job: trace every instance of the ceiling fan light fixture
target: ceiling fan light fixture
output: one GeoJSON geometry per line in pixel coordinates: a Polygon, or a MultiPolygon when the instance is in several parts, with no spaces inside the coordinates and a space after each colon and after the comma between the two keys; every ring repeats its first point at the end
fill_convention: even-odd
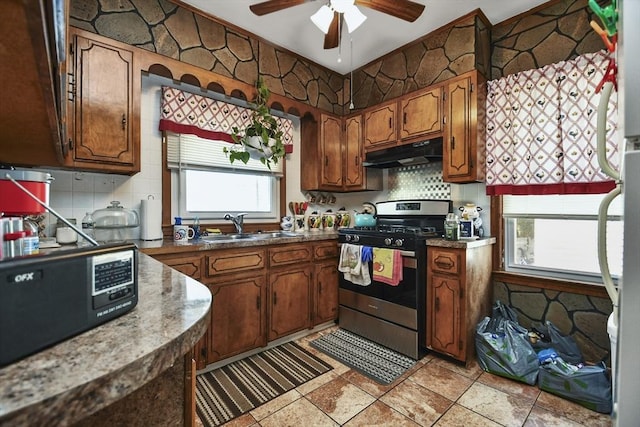
{"type": "Polygon", "coordinates": [[[357,29],[367,18],[354,4],[353,6],[347,9],[344,13],[344,18],[348,28],[348,32],[351,33],[357,29]]]}
{"type": "Polygon", "coordinates": [[[327,34],[334,17],[334,13],[327,5],[323,5],[315,14],[311,15],[310,20],[325,34],[327,34]]]}
{"type": "Polygon", "coordinates": [[[331,8],[335,10],[336,12],[340,13],[344,13],[348,10],[354,7],[354,0],[331,0],[331,8]]]}

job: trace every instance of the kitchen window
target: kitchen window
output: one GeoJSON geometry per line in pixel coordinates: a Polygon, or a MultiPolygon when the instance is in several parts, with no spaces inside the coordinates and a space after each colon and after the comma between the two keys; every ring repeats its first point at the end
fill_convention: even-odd
{"type": "MultiPolygon", "coordinates": [[[[548,195],[526,196],[503,196],[503,215],[505,230],[505,270],[509,272],[582,282],[602,283],[597,253],[597,213],[600,202],[605,194],[594,195],[548,195]]],[[[608,264],[612,274],[617,279],[622,273],[622,206],[618,199],[610,206],[607,227],[608,264]]]]}
{"type": "Polygon", "coordinates": [[[262,221],[270,221],[279,219],[280,191],[279,181],[283,174],[283,159],[269,169],[258,160],[250,159],[246,165],[239,160],[231,164],[222,149],[229,146],[229,142],[204,139],[193,135],[166,132],[167,152],[167,165],[171,170],[172,200],[172,215],[190,219],[198,218],[204,220],[222,220],[226,213],[236,214],[242,212],[248,213],[246,219],[258,219],[262,221]]]}

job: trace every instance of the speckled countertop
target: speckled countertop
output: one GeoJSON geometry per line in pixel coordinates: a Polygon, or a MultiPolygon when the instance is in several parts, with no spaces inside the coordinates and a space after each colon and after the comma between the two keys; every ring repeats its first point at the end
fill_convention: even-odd
{"type": "Polygon", "coordinates": [[[496,243],[496,237],[484,237],[473,240],[467,239],[463,239],[455,241],[447,240],[443,238],[429,239],[426,240],[427,247],[428,246],[451,248],[459,248],[463,249],[480,247],[482,246],[491,245],[496,243]]]}
{"type": "Polygon", "coordinates": [[[177,358],[187,353],[204,333],[207,328],[212,297],[206,286],[154,260],[144,254],[139,255],[139,301],[136,307],[128,313],[47,349],[0,369],[0,426],[55,425],[68,425],[106,407],[152,380],[171,366],[177,358]]]}
{"type": "Polygon", "coordinates": [[[134,241],[142,252],[149,255],[157,255],[171,253],[190,252],[204,250],[222,249],[244,247],[284,244],[338,239],[338,233],[333,231],[319,231],[317,232],[306,232],[297,234],[291,237],[285,237],[269,238],[257,240],[243,239],[232,241],[221,241],[207,242],[203,240],[193,240],[183,243],[174,242],[170,240],[144,241],[134,241]]]}

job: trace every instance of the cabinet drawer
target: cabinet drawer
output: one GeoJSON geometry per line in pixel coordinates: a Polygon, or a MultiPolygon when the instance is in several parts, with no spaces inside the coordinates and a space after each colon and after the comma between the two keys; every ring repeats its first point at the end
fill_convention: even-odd
{"type": "Polygon", "coordinates": [[[319,260],[335,258],[339,257],[339,247],[337,241],[330,241],[332,242],[323,243],[314,245],[313,251],[315,260],[319,260]]]}
{"type": "Polygon", "coordinates": [[[462,251],[453,249],[429,248],[428,255],[429,253],[429,267],[432,272],[436,272],[454,274],[460,274],[462,266],[462,251]]]}
{"type": "Polygon", "coordinates": [[[262,269],[266,266],[266,253],[265,249],[254,249],[248,250],[226,250],[212,253],[206,256],[207,273],[209,277],[221,274],[251,271],[262,269]]]}
{"type": "Polygon", "coordinates": [[[189,276],[194,279],[200,279],[202,276],[202,256],[194,255],[188,255],[177,257],[172,255],[170,256],[165,256],[160,255],[153,257],[162,263],[175,269],[184,274],[189,276]]]}
{"type": "Polygon", "coordinates": [[[284,246],[269,248],[269,263],[270,267],[274,267],[284,265],[288,265],[300,262],[307,262],[311,260],[311,256],[312,254],[310,245],[287,245],[284,246]]]}

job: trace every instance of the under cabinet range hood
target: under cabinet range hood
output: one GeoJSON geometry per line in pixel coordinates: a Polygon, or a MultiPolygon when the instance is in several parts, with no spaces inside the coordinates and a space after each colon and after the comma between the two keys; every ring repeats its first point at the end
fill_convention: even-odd
{"type": "Polygon", "coordinates": [[[389,168],[416,165],[442,161],[443,151],[443,138],[439,137],[428,140],[389,148],[366,153],[363,166],[371,168],[389,168]]]}

